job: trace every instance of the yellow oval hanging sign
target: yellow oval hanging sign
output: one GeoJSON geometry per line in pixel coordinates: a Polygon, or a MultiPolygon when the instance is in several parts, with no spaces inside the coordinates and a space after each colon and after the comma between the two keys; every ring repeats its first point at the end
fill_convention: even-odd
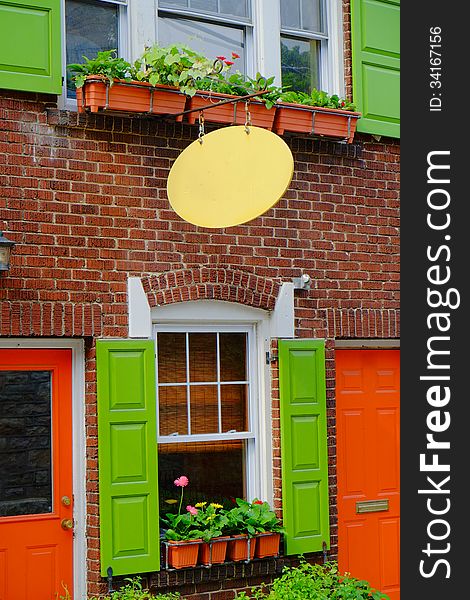
{"type": "Polygon", "coordinates": [[[222,228],[241,224],[253,219],[267,211],[280,199],[287,189],[293,176],[294,162],[292,154],[286,143],[277,135],[265,129],[257,127],[232,126],[213,131],[205,135],[188,146],[175,161],[170,171],[167,186],[168,195],[171,206],[180,217],[193,224],[209,228],[222,228]]]}

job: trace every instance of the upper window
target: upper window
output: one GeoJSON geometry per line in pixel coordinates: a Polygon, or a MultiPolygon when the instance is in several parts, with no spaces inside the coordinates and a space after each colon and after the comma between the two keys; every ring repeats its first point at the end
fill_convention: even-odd
{"type": "MultiPolygon", "coordinates": [[[[157,0],[158,12],[154,8],[154,3],[147,0],[65,0],[65,32],[66,64],[82,62],[84,55],[92,59],[98,51],[116,49],[119,55],[132,62],[142,54],[144,47],[156,42],[163,46],[178,43],[185,44],[211,58],[224,55],[230,59],[233,52],[240,56],[233,68],[253,78],[258,71],[265,76],[275,76],[277,84],[281,83],[293,90],[309,92],[314,87],[333,93],[343,94],[341,19],[341,4],[333,0],[219,0],[157,0]]],[[[67,97],[74,98],[75,91],[69,74],[67,74],[67,97]]]]}
{"type": "Polygon", "coordinates": [[[236,66],[241,72],[247,72],[247,46],[251,32],[251,21],[250,0],[159,0],[158,40],[161,45],[168,45],[174,43],[181,43],[185,44],[209,57],[224,56],[230,57],[233,51],[241,57],[236,66]]]}
{"type": "Polygon", "coordinates": [[[196,496],[187,500],[219,502],[229,506],[231,498],[244,497],[253,493],[253,468],[256,442],[253,401],[253,378],[250,367],[250,351],[251,331],[247,329],[177,330],[171,326],[157,330],[156,337],[159,485],[162,509],[166,500],[173,498],[175,493],[174,480],[183,473],[196,485],[190,489],[196,496]]]}

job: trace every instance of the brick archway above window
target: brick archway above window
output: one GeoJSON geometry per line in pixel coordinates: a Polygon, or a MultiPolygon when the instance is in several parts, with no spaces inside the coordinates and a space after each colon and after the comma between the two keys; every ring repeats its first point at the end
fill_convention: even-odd
{"type": "Polygon", "coordinates": [[[270,311],[274,309],[279,290],[281,286],[281,281],[263,277],[255,274],[228,268],[212,267],[200,267],[202,268],[189,269],[169,272],[159,275],[154,275],[142,278],[142,284],[145,291],[151,308],[174,303],[199,300],[220,300],[242,304],[270,311]]]}

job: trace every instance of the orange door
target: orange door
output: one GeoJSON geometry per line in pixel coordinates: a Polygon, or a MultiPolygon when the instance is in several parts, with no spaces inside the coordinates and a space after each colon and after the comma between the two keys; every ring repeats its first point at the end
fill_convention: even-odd
{"type": "Polygon", "coordinates": [[[336,350],[337,453],[338,515],[338,559],[340,570],[350,572],[352,576],[369,581],[371,586],[389,595],[390,600],[399,600],[399,360],[399,350],[336,350]]]}
{"type": "Polygon", "coordinates": [[[71,350],[0,349],[0,600],[56,600],[56,593],[64,595],[64,586],[73,594],[72,570],[72,481],[71,350]]]}

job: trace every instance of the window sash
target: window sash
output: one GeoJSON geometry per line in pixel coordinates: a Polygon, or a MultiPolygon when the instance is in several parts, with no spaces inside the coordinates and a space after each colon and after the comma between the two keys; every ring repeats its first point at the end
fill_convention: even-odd
{"type": "MultiPolygon", "coordinates": [[[[327,16],[328,12],[325,0],[321,0],[319,7],[320,9],[320,18],[322,25],[322,29],[320,30],[307,29],[302,27],[303,18],[302,17],[302,2],[299,3],[300,17],[300,27],[291,27],[283,26],[281,18],[281,32],[295,33],[297,35],[303,35],[307,37],[315,39],[328,38],[328,25],[327,16]]],[[[282,4],[282,0],[278,1],[282,4]]]]}
{"type": "Polygon", "coordinates": [[[222,439],[248,439],[255,438],[256,423],[255,412],[253,405],[253,397],[255,386],[254,367],[255,353],[253,345],[254,341],[253,331],[251,327],[236,326],[230,327],[199,327],[162,325],[155,328],[155,335],[157,343],[157,350],[155,359],[156,367],[157,423],[157,443],[165,443],[189,441],[206,441],[222,439]],[[170,382],[158,383],[158,334],[166,332],[185,333],[186,375],[186,381],[175,383],[170,382]],[[190,333],[215,333],[217,346],[216,350],[217,370],[216,381],[202,382],[189,382],[189,358],[190,354],[189,337],[190,333]],[[186,396],[187,434],[168,435],[164,436],[160,435],[160,420],[159,389],[166,387],[181,387],[186,388],[186,396]],[[219,431],[201,434],[191,434],[191,387],[211,385],[217,388],[218,427],[219,431]],[[220,366],[220,350],[219,335],[225,333],[246,333],[246,367],[247,379],[243,381],[221,381],[220,366]],[[247,394],[246,403],[248,427],[248,431],[222,431],[222,399],[221,388],[225,385],[238,385],[247,385],[247,394]]]}

